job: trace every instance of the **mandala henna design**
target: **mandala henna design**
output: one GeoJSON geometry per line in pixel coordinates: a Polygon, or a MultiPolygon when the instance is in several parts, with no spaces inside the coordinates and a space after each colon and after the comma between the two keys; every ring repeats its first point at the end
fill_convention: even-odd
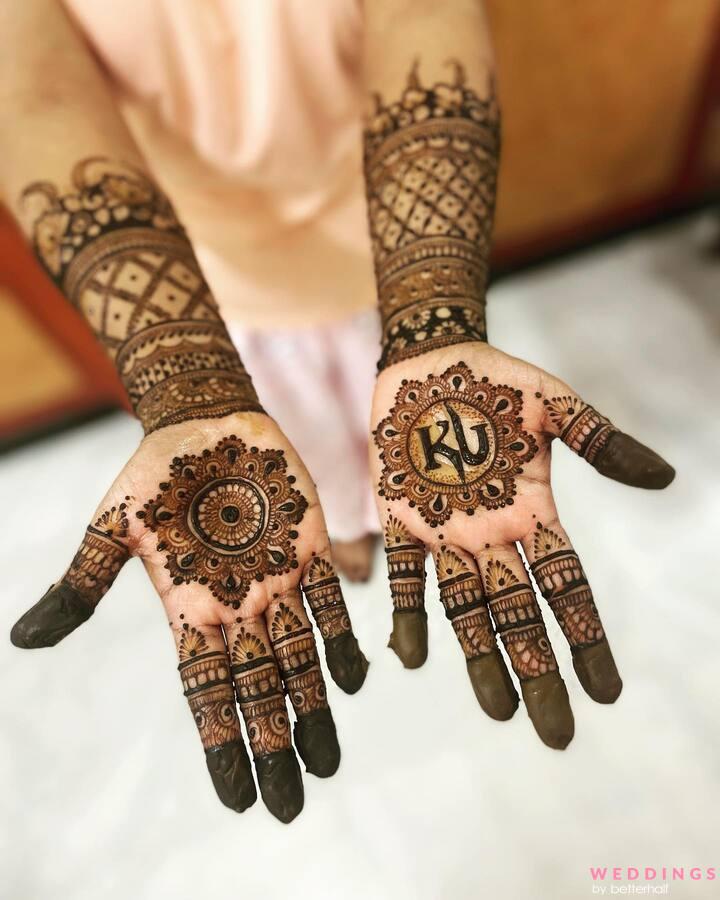
{"type": "Polygon", "coordinates": [[[480,579],[456,553],[442,546],[436,558],[436,565],[441,601],[467,659],[473,659],[491,652],[496,649],[496,639],[487,606],[484,598],[480,579]]]}
{"type": "Polygon", "coordinates": [[[298,716],[306,715],[316,710],[328,708],[326,688],[320,667],[311,628],[305,625],[295,613],[285,604],[281,603],[271,622],[270,629],[271,642],[289,697],[298,716]]]}
{"type": "Polygon", "coordinates": [[[409,533],[403,524],[394,516],[390,515],[385,530],[385,546],[391,594],[395,612],[403,612],[424,610],[425,570],[425,549],[409,533]]]}
{"type": "Polygon", "coordinates": [[[534,678],[557,670],[557,663],[544,627],[540,610],[530,585],[520,581],[508,566],[498,560],[490,559],[483,572],[484,589],[489,599],[489,605],[497,632],[501,638],[510,658],[513,669],[521,680],[534,678]]]}
{"type": "Polygon", "coordinates": [[[572,394],[543,401],[548,417],[557,430],[562,441],[577,454],[587,460],[591,465],[595,464],[611,437],[617,430],[608,419],[599,414],[596,410],[572,394]]]}
{"type": "Polygon", "coordinates": [[[232,673],[238,700],[246,725],[253,755],[258,758],[290,747],[290,737],[289,722],[277,664],[261,639],[242,627],[231,649],[232,673]]]}
{"type": "Polygon", "coordinates": [[[591,590],[577,555],[557,533],[538,522],[533,540],[533,552],[534,560],[531,565],[531,571],[543,595],[546,599],[571,647],[576,648],[591,646],[601,641],[605,635],[591,590]]]}
{"type": "Polygon", "coordinates": [[[217,748],[234,741],[240,741],[242,737],[236,711],[235,700],[227,655],[223,652],[207,652],[207,640],[198,629],[185,626],[180,645],[180,663],[178,667],[187,699],[205,749],[217,748]]]}
{"type": "Polygon", "coordinates": [[[505,385],[492,385],[484,377],[479,383],[465,363],[460,362],[439,375],[430,374],[425,382],[403,380],[389,416],[380,422],[374,433],[375,442],[380,449],[383,469],[378,489],[380,495],[392,500],[407,499],[411,507],[417,507],[423,519],[433,527],[447,521],[456,509],[472,515],[479,504],[490,511],[514,503],[516,477],[523,472],[522,465],[531,460],[538,449],[533,437],[522,429],[522,392],[505,385]]]}
{"type": "Polygon", "coordinates": [[[32,222],[34,251],[51,278],[78,309],[115,362],[131,402],[146,432],[192,418],[221,417],[233,412],[262,411],[251,382],[233,346],[183,230],[166,198],[143,173],[128,165],[101,158],[89,158],[78,163],[72,171],[72,190],[64,195],[50,182],[34,182],[23,191],[22,202],[32,222]]]}
{"type": "Polygon", "coordinates": [[[323,558],[315,557],[310,564],[303,590],[321,635],[326,641],[352,631],[350,617],[342,593],[339,580],[331,563],[323,558]]]}
{"type": "Polygon", "coordinates": [[[195,582],[206,584],[218,600],[237,609],[248,591],[252,580],[262,581],[266,575],[283,574],[298,566],[293,542],[299,535],[294,528],[303,518],[308,503],[301,493],[292,486],[296,477],[287,474],[287,461],[282,450],[247,448],[243,441],[233,435],[220,441],[212,451],[206,449],[200,456],[190,455],[172,460],[168,481],[160,484],[161,493],[153,500],[148,501],[137,515],[159,538],[157,547],[167,558],[166,566],[176,584],[195,582]]]}
{"type": "Polygon", "coordinates": [[[427,351],[467,341],[486,340],[484,301],[493,217],[500,141],[499,110],[492,81],[487,99],[482,99],[466,85],[465,69],[455,61],[453,83],[437,83],[427,88],[420,85],[417,62],[409,74],[406,90],[397,101],[386,106],[376,94],[375,107],[367,119],[364,137],[364,163],[369,221],[383,329],[383,348],[379,369],[427,351]]]}

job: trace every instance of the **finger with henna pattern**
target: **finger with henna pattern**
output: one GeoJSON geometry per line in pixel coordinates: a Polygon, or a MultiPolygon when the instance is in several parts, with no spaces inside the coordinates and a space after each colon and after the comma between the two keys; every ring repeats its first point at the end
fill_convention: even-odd
{"type": "Polygon", "coordinates": [[[352,630],[351,620],[344,600],[339,580],[331,561],[327,556],[314,555],[303,577],[303,591],[324,642],[326,660],[331,676],[337,685],[349,695],[358,691],[364,682],[369,665],[352,630]]]}
{"type": "Polygon", "coordinates": [[[293,705],[297,718],[294,733],[296,747],[309,772],[320,777],[329,777],[336,772],[340,762],[340,751],[334,722],[327,700],[327,691],[320,666],[316,643],[298,589],[282,595],[273,595],[266,612],[266,620],[272,646],[287,693],[293,705]]]}
{"type": "Polygon", "coordinates": [[[478,562],[495,627],[502,640],[516,674],[520,680],[522,693],[528,713],[538,734],[546,745],[555,749],[563,749],[571,742],[574,732],[574,721],[566,688],[559,671],[534,592],[518,552],[513,545],[491,548],[487,546],[478,556],[478,562]]]}
{"type": "Polygon", "coordinates": [[[393,627],[388,646],[393,650],[406,668],[417,668],[423,665],[427,657],[428,648],[427,615],[424,602],[425,582],[425,547],[413,537],[405,526],[398,518],[391,514],[387,520],[384,531],[385,548],[393,607],[393,627]]]}
{"type": "Polygon", "coordinates": [[[248,734],[261,794],[266,807],[276,818],[285,823],[292,821],[304,807],[304,793],[299,765],[291,743],[290,726],[278,665],[272,653],[270,639],[264,622],[260,617],[244,618],[237,617],[233,624],[225,627],[235,689],[248,734]]]}
{"type": "Polygon", "coordinates": [[[237,812],[242,812],[254,803],[257,795],[249,759],[241,732],[226,645],[220,626],[203,626],[190,624],[181,612],[179,620],[170,623],[176,642],[179,659],[178,667],[184,690],[205,751],[207,766],[216,791],[222,803],[237,812]]]}
{"type": "Polygon", "coordinates": [[[616,666],[583,568],[566,532],[557,521],[548,526],[538,522],[534,532],[523,540],[522,544],[536,582],[557,620],[571,647],[574,668],[583,687],[590,697],[600,703],[613,703],[622,691],[622,682],[616,666]]]}
{"type": "Polygon", "coordinates": [[[472,557],[457,548],[442,544],[436,550],[434,555],[441,601],[465,655],[468,673],[477,699],[483,710],[491,717],[497,720],[506,720],[512,717],[518,705],[518,696],[497,645],[497,641],[477,567],[472,557]]]}
{"type": "Polygon", "coordinates": [[[122,502],[100,511],[89,526],[68,570],[59,582],[51,586],[42,598],[17,621],[11,632],[11,641],[16,646],[25,649],[54,646],[89,618],[102,598],[110,588],[130,555],[126,543],[128,531],[127,502],[122,502]]]}
{"type": "Polygon", "coordinates": [[[545,410],[545,428],[605,476],[624,484],[649,489],[663,489],[671,483],[675,476],[675,469],[653,451],[630,436],[620,431],[607,419],[569,390],[560,382],[550,396],[543,396],[540,392],[536,393],[537,400],[542,397],[545,410]]]}

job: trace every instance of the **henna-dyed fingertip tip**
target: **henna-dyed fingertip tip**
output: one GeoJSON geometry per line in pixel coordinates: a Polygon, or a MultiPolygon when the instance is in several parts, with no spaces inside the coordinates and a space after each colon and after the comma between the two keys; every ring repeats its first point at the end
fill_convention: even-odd
{"type": "Polygon", "coordinates": [[[596,702],[604,704],[613,704],[621,694],[623,684],[607,641],[604,637],[600,642],[592,646],[578,649],[573,652],[573,665],[579,681],[587,694],[596,702]]]}
{"type": "Polygon", "coordinates": [[[554,671],[521,683],[521,688],[528,714],[538,735],[545,745],[552,749],[563,750],[568,746],[574,735],[574,719],[570,705],[566,687],[559,673],[554,671]]]}
{"type": "Polygon", "coordinates": [[[340,763],[341,753],[334,722],[330,710],[326,708],[316,710],[305,715],[299,716],[295,726],[295,743],[298,751],[309,773],[321,778],[331,777],[337,770],[340,763]]]}
{"type": "Polygon", "coordinates": [[[402,611],[393,611],[393,628],[388,645],[400,660],[406,669],[415,669],[421,667],[426,661],[428,653],[428,643],[427,614],[418,610],[402,611]]]}
{"type": "Polygon", "coordinates": [[[301,774],[296,755],[291,748],[271,753],[255,760],[255,764],[261,795],[266,806],[273,816],[285,824],[289,824],[302,810],[304,805],[304,793],[301,774]]]}
{"type": "Polygon", "coordinates": [[[477,700],[483,711],[496,721],[506,721],[512,718],[519,705],[519,699],[507,669],[497,650],[467,661],[467,670],[477,700]]]}
{"type": "Polygon", "coordinates": [[[354,634],[350,631],[336,637],[328,639],[325,643],[326,660],[332,679],[345,693],[354,694],[361,688],[364,683],[369,666],[369,662],[362,652],[354,634]]]}
{"type": "Polygon", "coordinates": [[[651,490],[660,490],[669,486],[675,478],[675,469],[656,453],[630,436],[621,432],[615,432],[594,463],[596,469],[605,476],[624,484],[651,490]]]}
{"type": "Polygon", "coordinates": [[[75,589],[65,584],[61,583],[50,587],[43,597],[16,622],[11,631],[10,638],[13,645],[22,649],[34,649],[54,646],[91,616],[95,609],[75,589]]]}
{"type": "Polygon", "coordinates": [[[215,748],[211,748],[205,751],[207,767],[218,797],[225,806],[238,813],[242,813],[256,802],[257,792],[249,759],[244,744],[238,740],[215,748]]]}

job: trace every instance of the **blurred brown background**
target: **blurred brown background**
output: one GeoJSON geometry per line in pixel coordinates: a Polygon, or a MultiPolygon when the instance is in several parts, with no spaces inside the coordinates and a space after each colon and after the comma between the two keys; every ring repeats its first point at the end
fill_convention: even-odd
{"type": "MultiPolygon", "coordinates": [[[[511,269],[708,201],[720,181],[720,18],[718,0],[624,0],[621,13],[605,0],[586,0],[581,4],[542,0],[527,3],[488,2],[497,52],[504,123],[504,144],[494,263],[497,270],[511,269]]],[[[40,272],[6,212],[0,209],[0,443],[7,445],[110,406],[125,402],[116,375],[85,327],[40,272]]]]}

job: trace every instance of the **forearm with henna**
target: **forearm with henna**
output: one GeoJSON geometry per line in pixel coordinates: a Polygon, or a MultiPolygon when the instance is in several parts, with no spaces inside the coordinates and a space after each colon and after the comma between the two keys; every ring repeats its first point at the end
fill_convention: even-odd
{"type": "Polygon", "coordinates": [[[20,204],[22,217],[27,223],[35,253],[49,276],[85,319],[114,362],[131,403],[146,432],[191,419],[221,417],[233,412],[262,411],[256,393],[228,334],[210,290],[200,270],[191,245],[168,200],[147,175],[130,164],[94,156],[77,162],[64,185],[36,180],[23,191],[20,204]]]}

